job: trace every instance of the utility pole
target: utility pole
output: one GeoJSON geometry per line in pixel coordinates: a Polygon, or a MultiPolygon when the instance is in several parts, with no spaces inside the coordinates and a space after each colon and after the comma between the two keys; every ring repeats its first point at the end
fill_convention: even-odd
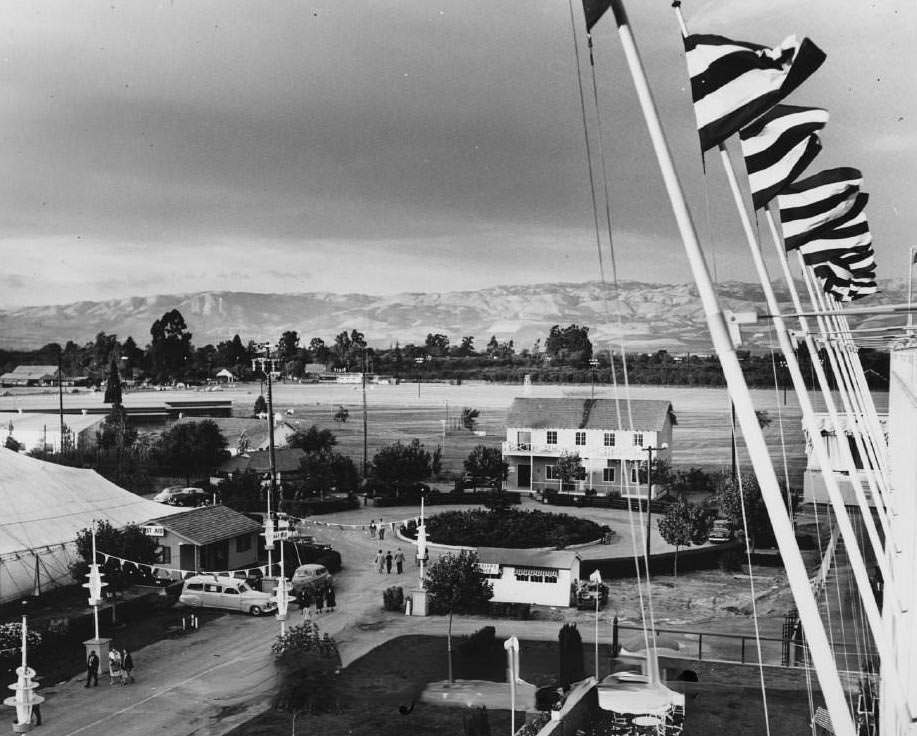
{"type": "Polygon", "coordinates": [[[591,387],[591,397],[594,398],[595,396],[596,369],[598,367],[599,363],[598,359],[592,358],[589,362],[591,369],[592,384],[591,387]]]}
{"type": "Polygon", "coordinates": [[[361,373],[362,395],[363,425],[363,475],[364,481],[367,477],[368,465],[368,453],[367,426],[368,422],[366,394],[366,348],[364,344],[362,351],[362,369],[361,373]]]}
{"type": "Polygon", "coordinates": [[[62,455],[64,451],[64,436],[65,428],[63,416],[63,403],[62,380],[62,348],[59,347],[58,354],[58,374],[59,422],[60,426],[59,445],[59,451],[62,455]]]}

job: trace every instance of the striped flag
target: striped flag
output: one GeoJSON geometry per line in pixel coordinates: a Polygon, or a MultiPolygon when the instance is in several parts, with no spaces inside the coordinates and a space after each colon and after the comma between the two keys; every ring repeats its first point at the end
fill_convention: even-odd
{"type": "Polygon", "coordinates": [[[787,186],[777,197],[786,250],[793,250],[820,235],[823,230],[849,213],[857,203],[859,189],[863,181],[861,172],[848,166],[824,171],[787,186]]]}
{"type": "Polygon", "coordinates": [[[850,211],[821,230],[812,238],[798,247],[808,265],[838,258],[847,253],[860,252],[871,250],[872,238],[864,210],[869,194],[860,192],[850,211]]]}
{"type": "Polygon", "coordinates": [[[688,70],[691,81],[692,94],[702,150],[706,151],[714,147],[766,112],[796,88],[822,64],[827,56],[806,37],[799,43],[793,35],[773,49],[756,44],[735,41],[718,35],[694,35],[684,38],[688,70]]]}
{"type": "Polygon", "coordinates": [[[582,0],[585,18],[586,22],[587,32],[592,28],[610,6],[612,0],[582,0]]]}
{"type": "Polygon", "coordinates": [[[828,112],[822,109],[782,105],[778,105],[753,123],[740,131],[741,147],[747,170],[754,208],[761,209],[786,186],[794,181],[814,159],[822,147],[815,132],[824,127],[828,120],[828,112]]]}

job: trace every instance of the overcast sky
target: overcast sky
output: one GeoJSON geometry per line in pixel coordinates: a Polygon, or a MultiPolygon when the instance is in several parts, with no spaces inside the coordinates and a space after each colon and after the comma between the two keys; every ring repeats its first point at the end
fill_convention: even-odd
{"type": "MultiPolygon", "coordinates": [[[[204,290],[369,292],[444,291],[502,284],[590,280],[599,276],[568,0],[335,0],[318,4],[280,0],[6,1],[0,28],[0,307],[204,290]]],[[[684,3],[689,28],[775,46],[789,34],[807,35],[829,54],[827,62],[789,101],[829,108],[823,151],[810,170],[848,164],[864,171],[880,279],[905,274],[908,247],[917,244],[917,118],[915,4],[901,0],[725,0],[684,3]]],[[[690,279],[610,15],[594,28],[601,127],[613,222],[613,244],[620,277],[669,283],[690,279]]],[[[679,33],[667,0],[630,0],[628,8],[702,239],[719,278],[753,279],[717,158],[708,155],[707,175],[702,170],[679,33]]],[[[594,160],[599,165],[599,129],[594,114],[588,119],[594,160]]],[[[581,9],[574,0],[582,56],[581,9]]],[[[583,66],[583,80],[591,96],[591,79],[583,66]]]]}

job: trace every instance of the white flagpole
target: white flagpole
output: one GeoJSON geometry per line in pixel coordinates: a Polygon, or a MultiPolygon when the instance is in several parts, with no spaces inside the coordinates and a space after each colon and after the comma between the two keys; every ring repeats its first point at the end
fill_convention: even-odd
{"type": "MultiPolygon", "coordinates": [[[[757,237],[748,215],[728,152],[724,144],[719,145],[720,156],[758,277],[764,293],[768,309],[772,316],[777,339],[787,365],[802,412],[804,428],[813,440],[813,448],[816,454],[831,504],[844,542],[874,640],[878,643],[884,640],[881,618],[860,548],[824,444],[818,441],[819,431],[810,399],[773,290],[757,237]]],[[[869,514],[870,510],[860,487],[857,497],[863,514],[869,514]]],[[[882,556],[882,548],[877,534],[871,540],[876,547],[876,556],[882,556]]]]}
{"type": "Polygon", "coordinates": [[[845,358],[850,358],[846,348],[842,350],[831,336],[833,325],[836,330],[836,324],[830,316],[830,311],[822,297],[820,289],[814,280],[814,273],[805,265],[802,253],[797,254],[810,297],[815,308],[828,314],[817,319],[821,331],[837,378],[839,392],[845,404],[845,409],[854,421],[854,440],[863,460],[871,465],[877,472],[877,479],[885,489],[889,487],[887,470],[882,462],[877,449],[869,439],[876,430],[866,420],[864,412],[854,389],[848,362],[845,358]]]}
{"type": "MultiPolygon", "coordinates": [[[[768,209],[765,214],[774,245],[799,323],[803,336],[832,425],[837,432],[841,427],[839,413],[816,345],[809,328],[808,319],[804,316],[800,297],[790,269],[785,249],[772,213],[768,209]]],[[[884,499],[881,492],[877,487],[874,475],[870,472],[867,477],[872,495],[876,501],[886,540],[888,537],[888,525],[884,499]]],[[[842,459],[851,479],[857,478],[857,469],[848,445],[838,442],[842,459]]],[[[886,580],[890,579],[885,574],[888,570],[883,556],[878,558],[886,580]]],[[[811,437],[813,444],[818,442],[819,433],[811,437]]]]}
{"type": "Polygon", "coordinates": [[[913,266],[915,262],[915,254],[917,254],[917,246],[911,246],[909,250],[908,277],[907,300],[908,309],[907,322],[908,334],[911,335],[911,330],[913,325],[912,308],[913,276],[913,266]]]}
{"type": "Polygon", "coordinates": [[[622,0],[610,0],[622,45],[691,269],[704,309],[713,344],[717,352],[730,395],[735,404],[737,416],[771,521],[797,607],[803,620],[808,622],[806,631],[820,686],[831,714],[836,736],[852,736],[856,733],[819,611],[783,500],[779,486],[742,372],[709,273],[656,110],[655,105],[629,24],[622,0]]]}

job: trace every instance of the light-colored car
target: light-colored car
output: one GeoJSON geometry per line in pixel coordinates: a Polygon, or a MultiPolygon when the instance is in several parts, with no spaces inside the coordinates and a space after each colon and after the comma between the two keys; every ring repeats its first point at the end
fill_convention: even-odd
{"type": "Polygon", "coordinates": [[[715,544],[721,544],[732,540],[735,536],[733,525],[728,519],[718,518],[713,522],[711,530],[708,536],[708,541],[715,544]]]}
{"type": "Polygon", "coordinates": [[[333,577],[324,565],[309,563],[297,567],[291,579],[291,586],[294,593],[297,593],[307,587],[317,587],[325,583],[333,584],[333,577]]]}
{"type": "Polygon", "coordinates": [[[153,501],[160,503],[165,503],[175,494],[182,490],[184,486],[170,486],[163,489],[153,497],[153,501]]]}
{"type": "Polygon", "coordinates": [[[193,607],[207,607],[246,612],[256,616],[276,610],[276,601],[271,594],[253,590],[245,581],[230,577],[210,575],[199,575],[188,578],[184,583],[178,602],[193,607]]]}

